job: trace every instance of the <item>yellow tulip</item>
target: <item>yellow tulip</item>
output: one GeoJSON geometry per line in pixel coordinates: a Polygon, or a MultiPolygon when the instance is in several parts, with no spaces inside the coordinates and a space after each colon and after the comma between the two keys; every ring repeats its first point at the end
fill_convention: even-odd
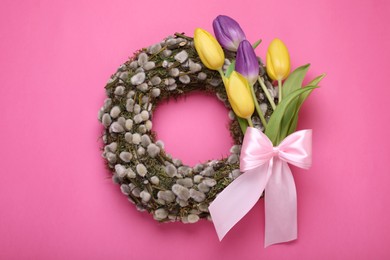
{"type": "Polygon", "coordinates": [[[229,101],[232,108],[236,115],[242,118],[246,119],[250,118],[254,111],[254,104],[253,99],[251,95],[250,88],[249,84],[246,78],[239,73],[234,70],[231,75],[227,80],[226,89],[228,96],[229,101]]]}
{"type": "Polygon", "coordinates": [[[286,79],[290,72],[290,60],[289,53],[286,46],[281,40],[276,38],[270,44],[267,51],[266,60],[266,65],[267,73],[271,78],[271,79],[280,81],[286,79]]]}
{"type": "Polygon", "coordinates": [[[197,28],[194,33],[194,44],[197,52],[203,64],[208,68],[214,70],[220,70],[224,64],[225,59],[224,54],[222,48],[218,42],[210,33],[203,29],[197,28]]]}

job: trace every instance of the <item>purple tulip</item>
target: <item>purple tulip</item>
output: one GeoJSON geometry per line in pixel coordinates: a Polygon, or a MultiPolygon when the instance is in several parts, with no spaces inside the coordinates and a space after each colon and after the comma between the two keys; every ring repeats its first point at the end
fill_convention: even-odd
{"type": "Polygon", "coordinates": [[[240,26],[236,21],[229,17],[224,15],[220,15],[214,19],[213,24],[214,33],[219,43],[226,49],[232,51],[236,51],[239,45],[242,40],[247,39],[243,31],[240,26]]]}
{"type": "Polygon", "coordinates": [[[257,80],[259,72],[259,62],[257,57],[251,44],[247,40],[243,40],[239,45],[237,52],[235,68],[235,70],[241,74],[246,78],[247,78],[248,82],[253,85],[257,80]]]}

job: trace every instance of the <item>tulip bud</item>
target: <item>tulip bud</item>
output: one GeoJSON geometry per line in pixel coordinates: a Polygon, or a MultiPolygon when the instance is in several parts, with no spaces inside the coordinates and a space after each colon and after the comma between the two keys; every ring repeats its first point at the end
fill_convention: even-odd
{"type": "Polygon", "coordinates": [[[247,40],[243,40],[239,45],[237,52],[235,68],[235,70],[244,76],[252,86],[258,79],[259,69],[259,63],[257,57],[251,44],[247,40]]]}
{"type": "Polygon", "coordinates": [[[232,51],[236,51],[239,45],[242,40],[247,39],[243,31],[240,26],[236,21],[229,17],[224,15],[219,15],[215,20],[214,18],[213,25],[214,33],[219,43],[226,49],[232,51]]]}
{"type": "Polygon", "coordinates": [[[289,75],[290,71],[290,59],[288,51],[286,46],[281,40],[276,38],[269,45],[266,57],[266,64],[267,74],[274,80],[280,81],[284,79],[289,75]]]}
{"type": "Polygon", "coordinates": [[[223,65],[225,60],[224,53],[221,46],[215,38],[208,32],[202,29],[197,28],[194,33],[194,44],[197,52],[203,64],[208,68],[214,70],[220,70],[223,65]]]}
{"type": "Polygon", "coordinates": [[[254,111],[254,103],[251,94],[248,81],[239,72],[233,71],[231,75],[227,81],[226,88],[227,93],[230,104],[232,108],[236,115],[240,117],[245,119],[250,118],[254,111]]]}

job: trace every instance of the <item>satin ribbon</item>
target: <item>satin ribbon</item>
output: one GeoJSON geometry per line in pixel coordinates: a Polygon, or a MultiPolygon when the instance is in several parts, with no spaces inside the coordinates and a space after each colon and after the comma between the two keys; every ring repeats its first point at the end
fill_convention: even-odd
{"type": "Polygon", "coordinates": [[[295,183],[290,169],[288,163],[307,170],[311,165],[311,146],[312,130],[307,130],[297,131],[284,139],[278,146],[274,147],[272,143],[265,134],[255,128],[249,127],[245,134],[240,157],[240,169],[243,173],[222,191],[210,205],[209,210],[220,241],[226,234],[238,221],[246,215],[259,199],[265,190],[265,247],[277,243],[287,242],[297,238],[297,204],[295,183]]]}

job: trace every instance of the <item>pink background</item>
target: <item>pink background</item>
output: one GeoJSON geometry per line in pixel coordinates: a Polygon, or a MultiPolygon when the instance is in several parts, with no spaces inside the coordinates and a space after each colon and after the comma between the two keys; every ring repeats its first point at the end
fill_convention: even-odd
{"type": "MultiPolygon", "coordinates": [[[[390,37],[389,28],[390,2],[385,0],[342,1],[338,0],[250,1],[213,1],[206,0],[188,1],[169,0],[117,1],[43,1],[2,0],[0,4],[0,142],[0,259],[251,259],[390,259],[390,221],[390,165],[389,138],[390,126],[388,72],[390,37]],[[299,240],[263,249],[264,229],[263,200],[219,243],[211,222],[203,221],[192,226],[178,223],[158,224],[149,215],[137,211],[112,183],[100,154],[100,136],[102,129],[97,120],[97,112],[104,99],[104,86],[111,73],[136,50],[154,43],[175,32],[186,32],[191,35],[196,26],[211,30],[211,21],[219,14],[227,14],[239,21],[250,41],[264,39],[257,53],[264,58],[267,44],[275,37],[281,37],[289,48],[294,68],[310,61],[312,65],[309,74],[311,78],[323,72],[327,73],[321,88],[313,93],[302,110],[299,128],[312,128],[314,132],[314,166],[308,171],[293,169],[298,191],[299,240]]],[[[227,120],[225,108],[214,98],[196,94],[178,103],[163,104],[155,115],[155,128],[166,143],[168,151],[191,164],[226,154],[231,143],[226,126],[227,120]],[[182,132],[172,128],[181,122],[182,132]],[[210,142],[198,145],[207,138],[210,142]]]]}

